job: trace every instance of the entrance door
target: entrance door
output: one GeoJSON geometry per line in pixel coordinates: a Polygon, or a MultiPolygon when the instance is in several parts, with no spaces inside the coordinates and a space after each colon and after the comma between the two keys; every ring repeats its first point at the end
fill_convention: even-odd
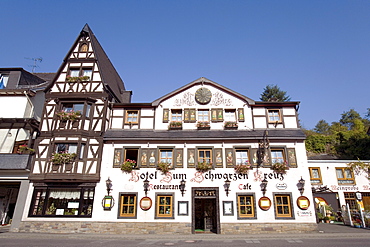
{"type": "Polygon", "coordinates": [[[193,203],[192,212],[193,216],[192,219],[192,223],[193,233],[219,233],[220,231],[219,215],[218,188],[193,188],[193,203]]]}
{"type": "Polygon", "coordinates": [[[216,233],[217,229],[216,210],[216,199],[195,199],[195,232],[212,232],[216,233]]]}

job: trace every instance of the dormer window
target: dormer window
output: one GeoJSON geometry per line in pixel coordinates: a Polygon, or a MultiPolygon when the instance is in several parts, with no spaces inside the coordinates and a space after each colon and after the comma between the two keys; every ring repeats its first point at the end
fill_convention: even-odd
{"type": "Polygon", "coordinates": [[[0,74],[0,89],[2,89],[6,88],[8,82],[9,76],[10,75],[4,74],[0,74]]]}
{"type": "Polygon", "coordinates": [[[279,123],[283,122],[281,120],[281,114],[279,109],[275,109],[273,110],[268,110],[268,119],[269,123],[279,123]]]}

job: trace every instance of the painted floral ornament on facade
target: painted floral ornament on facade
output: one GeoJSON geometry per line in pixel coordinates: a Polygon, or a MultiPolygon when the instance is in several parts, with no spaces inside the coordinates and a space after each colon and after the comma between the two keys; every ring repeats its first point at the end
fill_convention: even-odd
{"type": "Polygon", "coordinates": [[[234,169],[237,174],[248,174],[249,170],[251,169],[251,165],[248,163],[244,164],[241,164],[235,165],[234,169]]]}

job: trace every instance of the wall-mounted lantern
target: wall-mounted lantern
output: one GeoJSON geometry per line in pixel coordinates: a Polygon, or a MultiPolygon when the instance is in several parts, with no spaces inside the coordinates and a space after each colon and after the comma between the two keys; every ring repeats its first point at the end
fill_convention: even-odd
{"type": "Polygon", "coordinates": [[[301,179],[299,180],[297,185],[298,189],[299,190],[301,195],[303,195],[304,191],[305,181],[301,176],[301,179]]]}
{"type": "Polygon", "coordinates": [[[230,182],[231,183],[229,179],[227,177],[227,180],[225,180],[224,188],[227,196],[228,198],[229,193],[230,189],[229,191],[230,186],[230,182]]]}
{"type": "Polygon", "coordinates": [[[262,193],[263,193],[263,195],[264,197],[267,190],[267,186],[268,182],[265,178],[261,183],[260,185],[262,193]]]}
{"type": "Polygon", "coordinates": [[[102,201],[102,206],[104,210],[111,210],[111,209],[114,205],[114,199],[110,194],[110,193],[112,189],[112,182],[108,176],[108,179],[106,181],[106,186],[107,194],[109,195],[104,196],[104,197],[102,201]]]}
{"type": "Polygon", "coordinates": [[[148,190],[149,192],[149,182],[147,178],[142,182],[145,184],[143,184],[145,195],[146,197],[147,195],[148,190]]]}
{"type": "Polygon", "coordinates": [[[108,176],[108,180],[107,178],[106,183],[107,194],[110,195],[110,191],[112,190],[112,182],[108,176]]]}
{"type": "Polygon", "coordinates": [[[185,187],[186,182],[183,178],[180,183],[180,187],[179,188],[181,192],[182,196],[184,196],[185,190],[186,192],[185,187]]]}

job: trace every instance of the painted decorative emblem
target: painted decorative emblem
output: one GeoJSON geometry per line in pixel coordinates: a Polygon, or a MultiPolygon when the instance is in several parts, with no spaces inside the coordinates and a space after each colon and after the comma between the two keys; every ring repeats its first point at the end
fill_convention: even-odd
{"type": "Polygon", "coordinates": [[[287,184],[285,183],[278,183],[277,182],[276,187],[278,190],[283,190],[287,189],[287,184]]]}
{"type": "Polygon", "coordinates": [[[208,89],[204,87],[202,87],[198,89],[195,94],[195,100],[200,104],[207,104],[211,101],[212,95],[211,91],[208,89]]]}

